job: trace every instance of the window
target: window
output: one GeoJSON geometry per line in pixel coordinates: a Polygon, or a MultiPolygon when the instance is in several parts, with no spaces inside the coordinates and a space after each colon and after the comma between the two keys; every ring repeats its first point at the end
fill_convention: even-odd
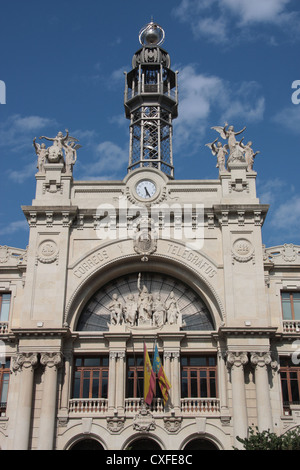
{"type": "Polygon", "coordinates": [[[212,356],[181,356],[181,398],[213,398],[217,397],[217,370],[216,357],[212,356]]]}
{"type": "MultiPolygon", "coordinates": [[[[143,398],[144,394],[144,360],[143,356],[136,356],[128,357],[127,362],[127,379],[126,394],[126,398],[143,398]]],[[[158,381],[156,376],[156,383],[155,398],[162,398],[162,396],[158,381]]],[[[151,362],[152,364],[152,357],[150,357],[151,362]]]]}
{"type": "Polygon", "coordinates": [[[10,360],[7,360],[5,364],[0,364],[0,416],[6,415],[5,414],[7,402],[10,371],[10,360]]]}
{"type": "Polygon", "coordinates": [[[281,296],[282,300],[282,304],[283,318],[285,320],[300,320],[300,292],[282,292],[281,296]]]}
{"type": "Polygon", "coordinates": [[[79,357],[75,358],[74,384],[73,387],[73,398],[108,398],[108,383],[109,361],[108,356],[102,357],[79,357]]]}
{"type": "Polygon", "coordinates": [[[280,372],[282,391],[283,401],[283,405],[284,409],[289,409],[290,404],[300,404],[300,367],[292,363],[290,358],[280,358],[280,372]]]}
{"type": "Polygon", "coordinates": [[[134,357],[129,357],[127,361],[127,383],[126,398],[142,398],[144,393],[143,389],[144,383],[144,361],[143,356],[138,356],[134,357]]]}
{"type": "Polygon", "coordinates": [[[11,294],[9,293],[5,293],[7,294],[0,294],[0,322],[8,322],[9,318],[9,314],[10,306],[11,294]]]}

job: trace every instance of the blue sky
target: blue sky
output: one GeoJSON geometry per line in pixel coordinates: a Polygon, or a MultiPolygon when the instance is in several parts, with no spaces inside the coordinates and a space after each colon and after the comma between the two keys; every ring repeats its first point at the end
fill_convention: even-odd
{"type": "Polygon", "coordinates": [[[82,144],[73,176],[77,179],[123,179],[127,172],[129,133],[129,121],[125,118],[123,105],[124,87],[124,70],[130,71],[133,53],[139,49],[138,32],[152,17],[165,29],[166,37],[163,47],[170,53],[173,70],[179,70],[179,116],[174,123],[174,153],[175,175],[177,179],[218,179],[215,161],[205,144],[217,137],[210,127],[223,124],[225,120],[239,129],[246,126],[245,140],[252,140],[254,149],[262,152],[256,157],[257,189],[261,202],[271,205],[263,231],[263,241],[268,247],[286,243],[300,244],[299,136],[300,130],[300,105],[292,103],[292,82],[299,80],[300,22],[299,0],[154,0],[150,2],[111,0],[107,2],[100,0],[53,0],[49,2],[42,0],[2,0],[0,24],[0,79],[6,83],[6,104],[0,104],[0,154],[2,169],[0,220],[0,244],[22,248],[28,245],[28,229],[20,205],[30,205],[35,194],[36,157],[32,144],[33,138],[42,135],[53,136],[67,128],[82,144]]]}

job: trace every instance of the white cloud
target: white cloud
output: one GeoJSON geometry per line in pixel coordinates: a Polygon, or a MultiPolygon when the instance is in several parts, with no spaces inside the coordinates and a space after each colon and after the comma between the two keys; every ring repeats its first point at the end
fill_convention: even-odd
{"type": "Polygon", "coordinates": [[[22,220],[18,221],[12,222],[4,226],[2,225],[0,228],[0,235],[9,235],[17,232],[20,231],[26,230],[27,232],[29,229],[28,224],[26,220],[22,220]]]}
{"type": "Polygon", "coordinates": [[[14,151],[18,151],[32,143],[33,137],[35,137],[34,133],[37,133],[47,127],[53,127],[58,123],[53,119],[37,116],[22,116],[17,114],[11,116],[5,121],[0,123],[0,147],[10,147],[10,150],[14,151]]]}
{"type": "Polygon", "coordinates": [[[290,106],[285,108],[280,111],[273,117],[272,121],[277,124],[293,133],[299,134],[300,124],[300,105],[292,105],[290,106]]]}
{"type": "Polygon", "coordinates": [[[180,117],[174,124],[176,131],[174,134],[174,146],[177,151],[188,143],[194,142],[194,145],[198,148],[201,143],[201,138],[207,129],[208,123],[210,127],[216,125],[223,124],[225,121],[236,120],[243,126],[250,122],[260,122],[263,118],[265,107],[265,102],[264,97],[260,95],[260,90],[259,85],[255,82],[244,82],[237,84],[230,83],[216,76],[210,76],[198,73],[194,65],[187,65],[179,70],[180,105],[179,106],[180,117]],[[212,122],[213,115],[218,117],[219,122],[212,122]]]}
{"type": "MultiPolygon", "coordinates": [[[[180,4],[173,9],[172,13],[182,21],[189,23],[196,38],[201,36],[206,38],[209,42],[218,43],[220,46],[231,45],[242,38],[253,41],[264,33],[261,29],[258,34],[254,35],[250,32],[255,26],[272,25],[280,28],[293,39],[299,37],[300,13],[290,9],[291,4],[291,0],[201,0],[182,0],[180,4]]],[[[275,45],[274,38],[272,38],[272,44],[275,45]]]]}
{"type": "Polygon", "coordinates": [[[27,178],[33,177],[37,170],[36,168],[37,166],[36,162],[33,162],[25,166],[19,170],[8,170],[8,177],[13,181],[20,184],[24,182],[27,178]]]}
{"type": "Polygon", "coordinates": [[[270,223],[272,227],[282,231],[283,234],[286,234],[286,236],[294,237],[299,236],[300,226],[300,196],[295,194],[292,198],[282,203],[277,207],[270,223]]]}
{"type": "Polygon", "coordinates": [[[96,157],[96,161],[88,163],[90,164],[81,168],[82,178],[90,180],[93,179],[110,179],[115,176],[117,177],[120,170],[125,167],[126,163],[128,163],[128,150],[122,148],[114,143],[110,141],[106,141],[97,145],[95,151],[96,157]]]}
{"type": "Polygon", "coordinates": [[[249,23],[280,23],[284,18],[283,13],[285,13],[287,7],[291,0],[220,0],[220,5],[227,7],[236,15],[240,18],[242,25],[249,23]]]}
{"type": "Polygon", "coordinates": [[[260,200],[260,203],[265,204],[274,204],[274,207],[279,194],[281,195],[283,191],[287,189],[287,185],[285,181],[278,178],[273,179],[265,181],[257,180],[257,194],[260,200]]]}

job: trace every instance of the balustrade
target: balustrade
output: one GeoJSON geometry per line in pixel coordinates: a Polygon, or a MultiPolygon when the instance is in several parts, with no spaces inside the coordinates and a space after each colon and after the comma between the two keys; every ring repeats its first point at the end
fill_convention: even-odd
{"type": "Polygon", "coordinates": [[[294,320],[283,320],[283,333],[299,333],[300,331],[300,321],[294,320]]]}
{"type": "Polygon", "coordinates": [[[8,332],[8,322],[0,322],[0,335],[7,334],[8,332]]]}
{"type": "MultiPolygon", "coordinates": [[[[191,414],[220,414],[220,400],[217,398],[185,398],[181,400],[181,411],[182,415],[191,414]]],[[[108,399],[90,399],[78,398],[69,400],[69,413],[96,413],[103,414],[108,411],[108,399]]],[[[125,398],[125,414],[135,414],[139,412],[141,407],[141,398],[125,398]]],[[[150,412],[154,414],[164,414],[164,409],[163,400],[160,398],[155,398],[150,407],[150,412]]]]}
{"type": "Polygon", "coordinates": [[[72,413],[84,413],[88,412],[92,413],[105,413],[108,409],[108,400],[106,399],[94,399],[76,398],[78,399],[73,399],[69,400],[69,412],[72,413]]]}

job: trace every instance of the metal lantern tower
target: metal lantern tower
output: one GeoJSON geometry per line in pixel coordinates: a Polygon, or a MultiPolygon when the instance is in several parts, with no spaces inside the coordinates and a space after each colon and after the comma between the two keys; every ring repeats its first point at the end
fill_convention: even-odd
{"type": "Polygon", "coordinates": [[[140,31],[139,38],[142,48],[137,51],[133,57],[132,64],[133,69],[126,75],[125,98],[125,110],[126,116],[130,121],[130,150],[128,172],[143,167],[159,169],[170,178],[174,177],[172,142],[172,120],[178,116],[178,96],[177,73],[170,70],[170,55],[159,46],[164,42],[165,31],[157,24],[152,21],[140,31]]]}

